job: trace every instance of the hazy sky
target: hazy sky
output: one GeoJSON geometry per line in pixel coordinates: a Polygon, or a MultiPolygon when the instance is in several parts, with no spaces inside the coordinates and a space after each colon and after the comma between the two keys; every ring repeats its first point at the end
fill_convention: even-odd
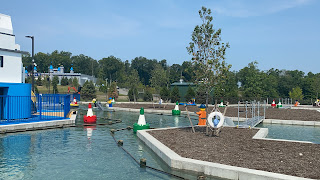
{"type": "Polygon", "coordinates": [[[194,26],[201,23],[198,12],[202,5],[213,9],[214,27],[222,29],[222,41],[230,43],[231,48],[227,50],[227,62],[232,65],[232,70],[238,70],[246,66],[254,60],[258,61],[260,69],[265,70],[273,68],[293,70],[297,69],[307,72],[320,73],[320,0],[213,0],[209,1],[201,0],[125,0],[111,1],[101,0],[83,1],[79,0],[67,1],[57,0],[53,1],[33,0],[24,1],[18,0],[1,0],[0,13],[10,15],[12,19],[16,43],[20,44],[22,50],[31,52],[31,40],[24,37],[26,35],[35,35],[35,52],[51,52],[55,50],[71,51],[73,55],[84,54],[98,60],[109,55],[113,55],[124,61],[140,56],[159,60],[166,59],[169,64],[180,63],[191,58],[188,54],[186,48],[189,42],[194,26]]]}

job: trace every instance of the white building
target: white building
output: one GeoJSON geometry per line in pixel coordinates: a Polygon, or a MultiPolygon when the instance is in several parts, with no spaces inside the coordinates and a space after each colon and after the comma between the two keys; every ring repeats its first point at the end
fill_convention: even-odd
{"type": "Polygon", "coordinates": [[[73,67],[71,67],[70,72],[71,73],[68,73],[64,72],[64,68],[61,64],[61,66],[57,68],[53,68],[51,64],[48,70],[51,73],[41,73],[37,72],[36,68],[34,69],[34,73],[36,76],[36,78],[42,77],[40,78],[45,79],[46,76],[49,76],[51,81],[55,76],[59,78],[59,84],[61,84],[61,79],[63,78],[72,79],[76,78],[81,86],[83,86],[86,81],[93,81],[94,84],[96,84],[97,78],[96,78],[92,76],[74,72],[73,67]]]}
{"type": "Polygon", "coordinates": [[[0,83],[24,83],[24,69],[22,63],[22,53],[26,53],[21,51],[20,50],[20,46],[17,44],[15,44],[15,35],[13,34],[13,30],[12,26],[11,17],[7,15],[1,14],[0,15],[0,83]]]}

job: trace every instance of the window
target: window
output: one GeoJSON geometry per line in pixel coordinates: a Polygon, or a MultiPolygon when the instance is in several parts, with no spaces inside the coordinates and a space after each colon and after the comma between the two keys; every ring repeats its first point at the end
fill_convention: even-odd
{"type": "Polygon", "coordinates": [[[3,67],[3,56],[0,56],[0,67],[3,67]]]}

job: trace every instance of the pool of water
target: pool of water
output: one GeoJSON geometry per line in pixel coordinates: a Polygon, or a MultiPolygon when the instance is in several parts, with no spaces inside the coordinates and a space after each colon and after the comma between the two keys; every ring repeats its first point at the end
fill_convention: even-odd
{"type": "Polygon", "coordinates": [[[262,123],[257,126],[258,127],[268,128],[268,134],[267,138],[282,139],[292,140],[303,141],[309,141],[315,143],[320,144],[320,127],[310,126],[303,126],[291,125],[271,124],[264,124],[262,123]]]}
{"type": "MultiPolygon", "coordinates": [[[[122,150],[116,144],[110,133],[110,129],[117,129],[131,126],[136,123],[140,113],[124,112],[105,112],[94,110],[98,117],[104,117],[116,119],[121,119],[122,123],[110,125],[104,125],[81,127],[75,127],[60,129],[55,129],[0,135],[0,179],[101,179],[174,179],[176,178],[149,169],[141,168],[122,150]]],[[[124,148],[128,150],[136,159],[147,158],[147,165],[181,176],[188,179],[197,179],[197,174],[189,172],[171,170],[166,164],[147,147],[144,145],[132,131],[124,130],[115,133],[115,139],[124,141],[124,148]]],[[[178,117],[150,114],[145,114],[146,120],[152,127],[156,128],[161,127],[188,126],[190,121],[185,117],[178,117]]],[[[98,123],[106,123],[110,120],[98,119],[98,123]]],[[[82,124],[82,119],[80,115],[77,119],[77,124],[82,124]]],[[[220,179],[218,178],[210,177],[209,179],[220,179]]],[[[80,113],[85,114],[84,109],[80,113]]],[[[192,123],[196,123],[195,119],[192,123]]]]}

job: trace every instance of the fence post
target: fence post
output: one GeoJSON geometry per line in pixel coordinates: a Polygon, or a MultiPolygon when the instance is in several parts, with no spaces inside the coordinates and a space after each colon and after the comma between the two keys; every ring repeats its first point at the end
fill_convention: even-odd
{"type": "Polygon", "coordinates": [[[38,102],[39,116],[39,120],[42,120],[42,94],[38,94],[38,102]]]}
{"type": "Polygon", "coordinates": [[[240,101],[238,101],[238,127],[239,125],[239,105],[240,101]]]}

